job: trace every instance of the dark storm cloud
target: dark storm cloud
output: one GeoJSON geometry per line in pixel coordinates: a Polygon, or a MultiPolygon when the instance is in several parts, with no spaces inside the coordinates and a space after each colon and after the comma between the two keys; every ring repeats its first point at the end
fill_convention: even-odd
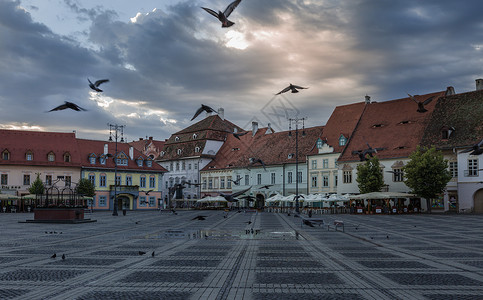
{"type": "Polygon", "coordinates": [[[451,1],[400,1],[364,0],[346,1],[272,0],[242,1],[229,18],[236,23],[230,29],[222,28],[217,20],[202,10],[200,6],[223,10],[230,1],[180,1],[175,5],[133,17],[133,22],[120,20],[114,8],[84,8],[80,2],[65,0],[65,6],[90,27],[86,34],[90,44],[80,44],[75,38],[58,35],[44,25],[34,22],[29,13],[18,7],[19,1],[0,1],[0,100],[3,105],[0,115],[3,123],[22,121],[44,126],[50,130],[75,130],[86,138],[102,138],[107,121],[127,125],[126,132],[133,139],[147,135],[162,139],[194,122],[188,121],[202,102],[215,108],[224,107],[226,117],[242,127],[255,117],[266,125],[261,109],[273,100],[273,95],[290,83],[311,87],[295,95],[286,96],[303,116],[309,117],[308,126],[323,125],[335,106],[362,101],[367,92],[374,100],[381,101],[404,97],[406,92],[421,94],[442,90],[453,84],[458,92],[474,89],[474,78],[482,76],[481,52],[476,45],[483,45],[482,20],[479,14],[483,9],[483,3],[476,1],[455,2],[451,1]],[[86,108],[89,112],[48,114],[40,113],[68,100],[86,108]],[[92,96],[87,86],[87,76],[93,80],[109,77],[102,94],[92,96]],[[243,50],[227,46],[231,38],[228,32],[243,38],[249,43],[243,50]]]}

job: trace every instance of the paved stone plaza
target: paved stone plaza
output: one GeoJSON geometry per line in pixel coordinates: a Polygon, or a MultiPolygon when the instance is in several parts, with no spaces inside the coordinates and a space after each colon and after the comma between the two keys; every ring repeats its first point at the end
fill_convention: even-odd
{"type": "Polygon", "coordinates": [[[106,211],[85,215],[98,221],[94,223],[76,224],[54,224],[18,223],[33,218],[32,214],[0,214],[2,230],[0,242],[0,299],[277,299],[483,299],[483,215],[321,215],[326,223],[343,219],[346,231],[327,231],[327,227],[301,225],[301,219],[277,213],[230,212],[225,219],[223,211],[179,211],[178,215],[156,212],[133,212],[115,217],[106,211]],[[198,215],[207,216],[205,220],[191,220],[198,215]],[[56,252],[57,258],[50,258],[56,252]]]}

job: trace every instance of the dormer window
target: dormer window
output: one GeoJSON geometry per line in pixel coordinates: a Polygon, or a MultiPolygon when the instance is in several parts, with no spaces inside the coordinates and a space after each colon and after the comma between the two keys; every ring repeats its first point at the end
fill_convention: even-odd
{"type": "Polygon", "coordinates": [[[316,147],[319,149],[321,149],[323,146],[324,142],[319,138],[318,138],[316,143],[316,147]]]}
{"type": "Polygon", "coordinates": [[[100,164],[105,165],[106,163],[106,156],[101,156],[99,159],[100,164]]]}
{"type": "Polygon", "coordinates": [[[379,128],[385,126],[382,124],[375,124],[371,127],[374,128],[379,128]]]}
{"type": "Polygon", "coordinates": [[[237,146],[236,148],[232,148],[232,151],[239,151],[240,150],[237,146]]]}
{"type": "Polygon", "coordinates": [[[288,155],[288,159],[292,159],[294,157],[294,153],[289,153],[288,155]]]}
{"type": "Polygon", "coordinates": [[[177,136],[176,135],[175,140],[176,142],[180,140],[181,139],[177,136]]]}
{"type": "Polygon", "coordinates": [[[398,124],[405,125],[403,124],[408,124],[412,123],[412,122],[408,120],[403,120],[405,121],[402,121],[398,124]]]}
{"type": "Polygon", "coordinates": [[[152,160],[147,160],[146,163],[147,167],[152,167],[152,160]]]}
{"type": "Polygon", "coordinates": [[[344,137],[344,135],[341,135],[339,138],[339,146],[345,146],[347,141],[347,139],[348,138],[344,137]]]}
{"type": "Polygon", "coordinates": [[[142,167],[143,165],[143,160],[142,159],[138,159],[137,162],[138,167],[142,167]]]}
{"type": "Polygon", "coordinates": [[[196,146],[194,151],[197,152],[195,153],[200,152],[200,147],[197,146],[197,148],[196,146]]]}
{"type": "Polygon", "coordinates": [[[26,152],[26,160],[28,161],[32,161],[33,159],[33,152],[29,150],[29,151],[26,152]]]}
{"type": "Polygon", "coordinates": [[[454,128],[453,127],[445,126],[441,128],[441,137],[443,140],[447,140],[449,139],[451,135],[454,130],[454,128]]]}
{"type": "Polygon", "coordinates": [[[89,156],[89,160],[90,164],[95,164],[96,162],[96,155],[94,154],[90,154],[89,156]]]}
{"type": "Polygon", "coordinates": [[[177,149],[177,154],[180,155],[181,155],[182,151],[182,149],[177,149]]]}
{"type": "Polygon", "coordinates": [[[64,152],[63,159],[64,157],[64,162],[71,162],[71,157],[70,153],[66,152],[65,154],[64,152]]]}
{"type": "Polygon", "coordinates": [[[54,162],[55,160],[55,155],[52,151],[48,153],[47,158],[49,162],[54,162]]]}
{"type": "Polygon", "coordinates": [[[8,150],[4,150],[2,153],[2,159],[5,160],[9,160],[10,158],[10,152],[8,150]]]}
{"type": "Polygon", "coordinates": [[[123,153],[119,153],[116,159],[116,163],[117,165],[126,166],[128,165],[128,160],[127,156],[123,153]]]}
{"type": "Polygon", "coordinates": [[[161,151],[160,155],[162,158],[165,154],[165,151],[161,151]]]}
{"type": "Polygon", "coordinates": [[[193,139],[197,139],[198,136],[195,132],[192,136],[193,139]]]}

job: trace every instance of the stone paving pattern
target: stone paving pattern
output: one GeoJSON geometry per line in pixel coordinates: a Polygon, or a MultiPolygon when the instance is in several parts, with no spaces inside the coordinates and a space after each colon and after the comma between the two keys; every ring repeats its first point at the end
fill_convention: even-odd
{"type": "Polygon", "coordinates": [[[483,299],[483,215],[321,215],[325,222],[344,221],[346,232],[329,230],[324,226],[309,227],[301,224],[301,218],[274,213],[230,212],[225,219],[222,211],[178,211],[178,215],[151,211],[147,212],[128,212],[127,216],[113,216],[108,212],[95,212],[86,216],[98,220],[94,223],[76,224],[43,224],[19,223],[34,218],[32,214],[0,213],[2,232],[0,242],[0,299],[260,299],[268,300],[305,299],[483,299]],[[191,219],[200,214],[208,217],[203,221],[191,219]],[[246,234],[252,229],[261,231],[246,234]],[[139,250],[147,253],[139,256],[139,250]]]}

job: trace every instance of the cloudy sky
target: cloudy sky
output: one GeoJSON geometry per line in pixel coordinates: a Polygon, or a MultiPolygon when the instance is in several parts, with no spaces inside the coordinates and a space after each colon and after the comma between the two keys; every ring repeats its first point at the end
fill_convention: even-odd
{"type": "Polygon", "coordinates": [[[161,140],[195,122],[190,120],[198,107],[203,103],[217,109],[223,106],[226,118],[246,129],[253,119],[265,126],[270,122],[276,130],[288,130],[287,116],[308,117],[305,126],[324,125],[335,106],[362,101],[367,93],[376,102],[406,97],[406,93],[422,94],[444,90],[453,85],[457,93],[475,90],[474,79],[483,77],[483,1],[479,0],[350,0],[243,0],[229,18],[236,24],[229,28],[221,28],[221,23],[199,7],[224,10],[231,0],[145,0],[129,1],[107,0],[0,0],[0,128],[25,129],[67,132],[75,130],[80,138],[107,139],[109,135],[108,123],[126,125],[124,133],[129,141],[148,136],[161,140]],[[77,112],[69,110],[45,113],[65,101],[74,102],[89,111],[77,112]],[[310,88],[297,94],[274,95],[290,83],[310,88]],[[87,78],[93,80],[109,78],[110,82],[102,84],[103,93],[92,92],[87,85],[87,78]]]}

